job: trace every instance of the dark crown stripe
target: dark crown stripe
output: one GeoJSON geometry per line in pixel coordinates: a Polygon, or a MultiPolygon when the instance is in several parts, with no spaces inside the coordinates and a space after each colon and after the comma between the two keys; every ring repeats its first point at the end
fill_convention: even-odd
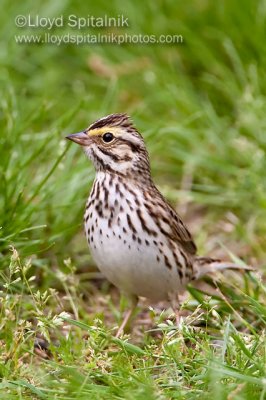
{"type": "Polygon", "coordinates": [[[90,130],[97,129],[107,126],[111,127],[120,126],[127,128],[131,127],[133,129],[133,125],[128,115],[126,114],[112,114],[100,119],[95,122],[91,125],[90,125],[88,129],[90,130]]]}

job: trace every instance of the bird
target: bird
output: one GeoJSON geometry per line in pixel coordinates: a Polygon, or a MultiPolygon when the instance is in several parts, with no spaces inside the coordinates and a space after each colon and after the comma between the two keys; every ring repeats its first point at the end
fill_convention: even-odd
{"type": "Polygon", "coordinates": [[[66,138],[82,146],[88,158],[93,164],[96,171],[95,179],[85,208],[84,221],[85,232],[91,255],[99,269],[105,277],[131,299],[131,306],[125,314],[116,336],[120,336],[131,318],[140,297],[144,297],[153,302],[168,300],[176,315],[176,320],[179,321],[179,297],[186,289],[188,283],[199,279],[207,274],[224,269],[251,269],[247,266],[208,257],[197,256],[197,247],[188,229],[181,218],[154,184],[151,174],[149,155],[143,138],[128,115],[124,113],[117,113],[98,119],[83,131],[66,136],[66,138]]]}

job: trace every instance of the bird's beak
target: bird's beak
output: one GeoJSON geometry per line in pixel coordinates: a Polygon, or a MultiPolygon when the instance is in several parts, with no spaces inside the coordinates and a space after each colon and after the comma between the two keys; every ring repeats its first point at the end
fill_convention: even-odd
{"type": "Polygon", "coordinates": [[[80,145],[84,146],[88,146],[90,143],[90,139],[86,132],[82,131],[83,132],[80,132],[68,135],[67,137],[66,135],[66,139],[68,139],[80,145]]]}

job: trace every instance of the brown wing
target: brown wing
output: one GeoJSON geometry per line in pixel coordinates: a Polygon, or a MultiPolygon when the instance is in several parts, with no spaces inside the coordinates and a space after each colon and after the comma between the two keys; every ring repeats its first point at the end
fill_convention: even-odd
{"type": "MultiPolygon", "coordinates": [[[[190,233],[181,219],[176,212],[167,202],[162,195],[154,185],[153,190],[153,195],[155,196],[150,196],[149,202],[153,204],[154,207],[150,207],[146,204],[147,209],[150,208],[149,213],[156,219],[157,224],[162,233],[167,236],[172,240],[177,243],[183,248],[185,252],[192,256],[196,254],[197,248],[194,242],[190,233]]],[[[148,197],[146,191],[146,198],[148,197]]]]}
{"type": "Polygon", "coordinates": [[[192,255],[195,255],[197,251],[197,248],[190,233],[185,225],[181,219],[177,214],[172,208],[171,206],[167,204],[169,208],[169,212],[171,216],[171,219],[169,225],[173,233],[173,239],[179,243],[184,249],[186,252],[192,255]]]}

